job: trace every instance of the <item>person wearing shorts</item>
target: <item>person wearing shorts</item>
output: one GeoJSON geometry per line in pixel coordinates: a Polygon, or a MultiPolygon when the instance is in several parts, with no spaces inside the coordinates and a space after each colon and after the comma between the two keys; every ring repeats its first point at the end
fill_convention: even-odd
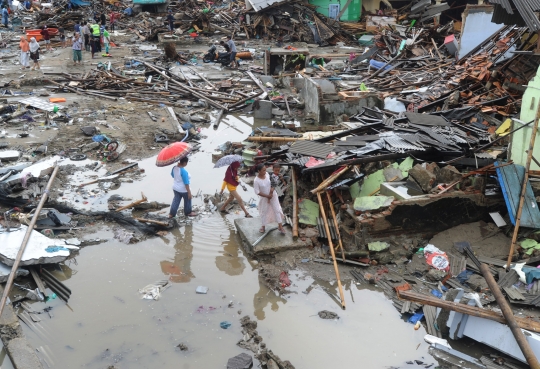
{"type": "Polygon", "coordinates": [[[79,33],[75,33],[75,34],[72,39],[72,43],[73,57],[74,65],[81,64],[82,60],[83,39],[79,33]]]}
{"type": "Polygon", "coordinates": [[[41,34],[43,39],[46,46],[46,50],[51,50],[50,39],[50,35],[47,26],[43,26],[43,28],[40,33],[41,34]]]}
{"type": "Polygon", "coordinates": [[[220,194],[221,197],[226,187],[230,194],[229,197],[223,204],[220,209],[220,212],[225,214],[229,212],[226,209],[227,205],[236,199],[238,203],[244,212],[247,219],[252,217],[247,210],[241,197],[237,191],[237,187],[240,183],[238,173],[237,171],[240,166],[240,162],[234,162],[227,168],[220,194]]]}

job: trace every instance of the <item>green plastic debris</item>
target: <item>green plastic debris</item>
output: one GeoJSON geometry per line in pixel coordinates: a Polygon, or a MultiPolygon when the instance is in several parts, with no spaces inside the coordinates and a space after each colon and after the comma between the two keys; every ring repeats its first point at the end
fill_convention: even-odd
{"type": "Polygon", "coordinates": [[[389,248],[390,245],[388,243],[380,241],[378,241],[374,242],[368,243],[368,248],[370,251],[377,252],[383,251],[389,248]]]}
{"type": "Polygon", "coordinates": [[[55,105],[53,109],[53,112],[56,113],[59,111],[59,107],[55,105]]]}
{"type": "Polygon", "coordinates": [[[404,178],[406,178],[408,175],[408,171],[413,167],[414,159],[410,157],[407,157],[400,165],[399,163],[399,168],[402,172],[404,178]]]}
{"type": "Polygon", "coordinates": [[[365,84],[362,82],[360,86],[360,91],[368,91],[368,90],[365,84]]]}
{"type": "Polygon", "coordinates": [[[540,242],[539,244],[536,240],[530,239],[526,239],[520,242],[520,245],[522,248],[527,250],[526,253],[527,255],[531,255],[534,251],[535,250],[540,250],[540,242]]]}
{"type": "Polygon", "coordinates": [[[299,223],[317,226],[317,220],[319,217],[319,205],[311,200],[306,199],[302,199],[299,203],[299,223]]]}
{"type": "Polygon", "coordinates": [[[359,211],[363,211],[376,210],[381,208],[390,206],[395,197],[392,196],[370,196],[366,197],[358,197],[356,198],[353,206],[355,210],[359,211]]]}

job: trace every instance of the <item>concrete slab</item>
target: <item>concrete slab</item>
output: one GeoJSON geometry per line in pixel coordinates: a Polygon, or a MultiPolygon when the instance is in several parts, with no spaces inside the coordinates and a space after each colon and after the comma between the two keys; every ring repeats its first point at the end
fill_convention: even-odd
{"type": "MultiPolygon", "coordinates": [[[[65,241],[58,239],[51,239],[36,231],[32,231],[29,241],[21,260],[21,266],[51,263],[58,263],[63,261],[69,257],[70,252],[65,250],[61,250],[53,252],[48,252],[44,250],[50,246],[65,246],[65,241]]],[[[0,233],[0,261],[8,266],[12,266],[20,247],[25,234],[28,227],[22,224],[20,230],[9,232],[0,233]]]]}
{"type": "Polygon", "coordinates": [[[7,150],[5,151],[0,151],[0,160],[3,161],[14,161],[19,159],[22,153],[16,150],[7,150]]]}
{"type": "MultiPolygon", "coordinates": [[[[13,309],[12,304],[8,303],[3,310],[2,314],[0,317],[0,338],[15,369],[41,369],[42,365],[33,348],[27,342],[21,327],[20,328],[19,320],[13,309]]],[[[3,294],[4,290],[2,286],[0,286],[0,294],[3,294]]]]}
{"type": "MultiPolygon", "coordinates": [[[[5,283],[7,280],[12,269],[11,267],[0,263],[0,283],[5,283]]],[[[19,268],[20,269],[17,269],[16,277],[23,276],[25,276],[29,274],[28,270],[23,269],[19,268]]]]}
{"type": "MultiPolygon", "coordinates": [[[[254,247],[253,245],[262,234],[259,231],[261,224],[260,218],[240,218],[233,220],[239,235],[246,245],[247,251],[256,255],[267,254],[272,254],[285,251],[304,248],[311,245],[311,240],[302,241],[301,239],[294,241],[289,227],[285,227],[286,232],[283,236],[277,229],[271,232],[261,241],[254,247]]],[[[268,225],[266,229],[270,229],[273,225],[268,225]]]]}
{"type": "Polygon", "coordinates": [[[9,341],[6,346],[8,354],[15,369],[35,369],[42,368],[41,362],[35,353],[33,348],[32,348],[24,337],[18,337],[9,341]]]}

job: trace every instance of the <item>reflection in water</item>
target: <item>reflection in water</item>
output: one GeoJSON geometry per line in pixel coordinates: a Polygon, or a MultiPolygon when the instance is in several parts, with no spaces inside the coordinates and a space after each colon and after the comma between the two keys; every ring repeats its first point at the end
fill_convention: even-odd
{"type": "Polygon", "coordinates": [[[192,243],[193,237],[193,233],[192,226],[187,226],[183,228],[184,234],[181,233],[181,229],[174,229],[172,232],[176,240],[175,245],[175,252],[174,261],[165,260],[160,262],[161,269],[164,274],[169,276],[169,281],[177,283],[187,283],[193,278],[195,278],[191,270],[191,263],[193,255],[193,247],[192,243]]]}
{"type": "Polygon", "coordinates": [[[272,311],[277,311],[279,308],[278,302],[284,304],[288,301],[281,297],[263,284],[259,277],[259,290],[254,296],[253,302],[254,306],[254,314],[258,320],[264,320],[266,316],[264,310],[264,309],[270,303],[272,311]]]}
{"type": "Polygon", "coordinates": [[[223,251],[220,256],[216,256],[215,263],[218,269],[223,272],[230,276],[241,275],[244,271],[245,267],[244,263],[244,259],[239,255],[239,245],[236,240],[232,241],[230,236],[229,240],[222,243],[223,247],[223,251]]]}

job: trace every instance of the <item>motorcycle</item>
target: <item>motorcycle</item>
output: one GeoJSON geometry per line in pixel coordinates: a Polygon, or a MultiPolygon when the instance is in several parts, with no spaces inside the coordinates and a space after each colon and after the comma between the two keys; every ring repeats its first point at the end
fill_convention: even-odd
{"type": "Polygon", "coordinates": [[[217,49],[215,45],[212,45],[211,47],[203,57],[203,61],[204,63],[208,63],[213,62],[222,64],[222,66],[226,66],[230,64],[230,53],[226,52],[217,52],[217,49]]]}

